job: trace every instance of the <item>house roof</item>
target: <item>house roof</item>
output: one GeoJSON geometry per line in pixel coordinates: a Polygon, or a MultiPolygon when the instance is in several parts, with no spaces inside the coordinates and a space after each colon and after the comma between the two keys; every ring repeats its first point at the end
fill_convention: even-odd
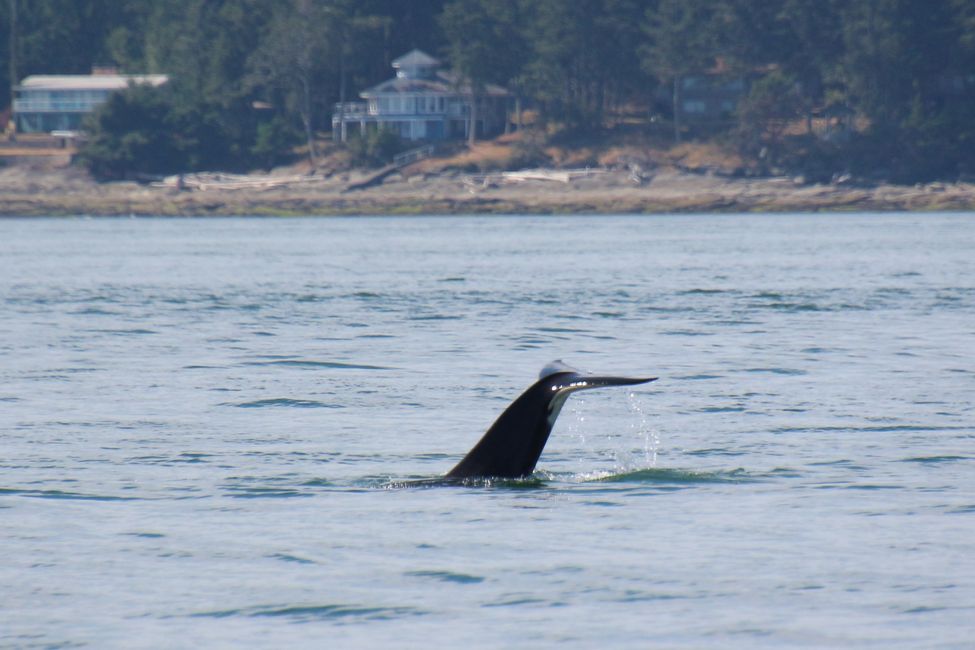
{"type": "Polygon", "coordinates": [[[408,53],[395,59],[391,64],[393,68],[408,67],[431,66],[436,66],[440,65],[440,61],[432,57],[419,49],[414,49],[408,53]]]}
{"type": "Polygon", "coordinates": [[[169,79],[167,75],[115,75],[32,75],[22,80],[18,88],[24,90],[118,90],[126,88],[130,83],[158,86],[166,83],[169,79]]]}
{"type": "Polygon", "coordinates": [[[383,95],[418,94],[428,93],[447,94],[452,92],[451,87],[441,79],[421,79],[401,78],[397,77],[383,82],[360,93],[360,97],[367,98],[383,95]]]}
{"type": "MultiPolygon", "coordinates": [[[[414,79],[398,77],[387,80],[360,93],[361,97],[367,99],[383,95],[395,95],[435,94],[452,95],[467,94],[471,91],[468,83],[459,81],[458,76],[450,72],[438,71],[432,79],[414,79]]],[[[490,96],[506,96],[510,94],[505,88],[492,84],[486,84],[479,94],[490,96]]]]}

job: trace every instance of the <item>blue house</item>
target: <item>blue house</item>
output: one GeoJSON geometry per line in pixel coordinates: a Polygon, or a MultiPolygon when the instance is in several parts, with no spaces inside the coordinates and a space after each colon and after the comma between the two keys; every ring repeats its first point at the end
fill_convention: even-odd
{"type": "Polygon", "coordinates": [[[108,99],[111,93],[125,88],[132,84],[148,84],[154,86],[165,84],[168,80],[167,75],[122,75],[112,71],[95,70],[92,75],[36,75],[27,77],[14,89],[13,116],[17,131],[21,133],[45,133],[55,131],[78,131],[83,118],[108,99]]]}
{"type": "MultiPolygon", "coordinates": [[[[438,60],[419,50],[414,50],[391,62],[397,76],[359,93],[364,101],[335,104],[332,120],[333,139],[345,142],[352,134],[364,134],[370,130],[383,129],[389,130],[406,140],[437,140],[467,137],[470,128],[471,100],[470,86],[450,71],[442,71],[438,60]]],[[[510,94],[506,89],[488,83],[477,95],[476,135],[492,135],[504,131],[510,94]]]]}

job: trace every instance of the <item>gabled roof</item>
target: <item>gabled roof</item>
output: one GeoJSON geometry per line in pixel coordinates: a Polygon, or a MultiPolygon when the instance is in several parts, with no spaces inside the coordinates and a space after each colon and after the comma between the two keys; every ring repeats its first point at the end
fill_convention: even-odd
{"type": "Polygon", "coordinates": [[[126,88],[130,83],[157,86],[164,84],[168,81],[168,75],[34,75],[24,78],[17,89],[30,90],[118,90],[126,88]]]}
{"type": "MultiPolygon", "coordinates": [[[[361,97],[366,99],[383,95],[423,94],[465,95],[470,92],[469,84],[460,80],[455,73],[438,71],[432,79],[414,79],[398,77],[387,80],[360,93],[361,97]]],[[[505,88],[492,84],[486,84],[479,94],[483,96],[506,96],[510,94],[505,88]]]]}
{"type": "Polygon", "coordinates": [[[433,93],[442,94],[449,94],[455,91],[441,79],[413,79],[397,77],[383,82],[360,93],[360,97],[367,98],[382,95],[417,94],[433,93]]]}
{"type": "Polygon", "coordinates": [[[436,66],[440,65],[440,61],[432,57],[419,49],[414,49],[408,53],[394,60],[391,65],[395,68],[407,67],[436,66]]]}

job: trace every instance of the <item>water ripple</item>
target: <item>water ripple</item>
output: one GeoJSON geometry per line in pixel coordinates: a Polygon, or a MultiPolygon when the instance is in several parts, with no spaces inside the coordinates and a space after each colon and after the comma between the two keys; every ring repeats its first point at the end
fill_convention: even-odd
{"type": "Polygon", "coordinates": [[[394,370],[395,368],[383,366],[338,362],[293,359],[281,359],[269,361],[258,361],[244,362],[240,365],[247,366],[280,366],[306,368],[347,369],[370,370],[394,370]]]}
{"type": "Polygon", "coordinates": [[[314,400],[308,400],[285,398],[270,398],[240,403],[224,403],[223,406],[232,406],[240,408],[257,408],[280,407],[305,408],[329,408],[331,409],[344,408],[344,406],[339,404],[329,404],[314,400]]]}
{"type": "Polygon", "coordinates": [[[423,615],[424,611],[414,607],[374,607],[338,604],[328,604],[326,605],[309,605],[273,606],[218,610],[189,614],[195,618],[262,617],[280,617],[292,619],[297,622],[318,621],[353,618],[367,621],[388,620],[423,615]]]}

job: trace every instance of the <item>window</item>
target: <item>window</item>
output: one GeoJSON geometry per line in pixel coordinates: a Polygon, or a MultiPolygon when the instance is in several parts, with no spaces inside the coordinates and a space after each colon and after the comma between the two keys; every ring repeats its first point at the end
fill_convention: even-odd
{"type": "Polygon", "coordinates": [[[702,114],[706,112],[706,105],[704,101],[694,100],[687,100],[683,102],[684,112],[690,114],[702,114]]]}

